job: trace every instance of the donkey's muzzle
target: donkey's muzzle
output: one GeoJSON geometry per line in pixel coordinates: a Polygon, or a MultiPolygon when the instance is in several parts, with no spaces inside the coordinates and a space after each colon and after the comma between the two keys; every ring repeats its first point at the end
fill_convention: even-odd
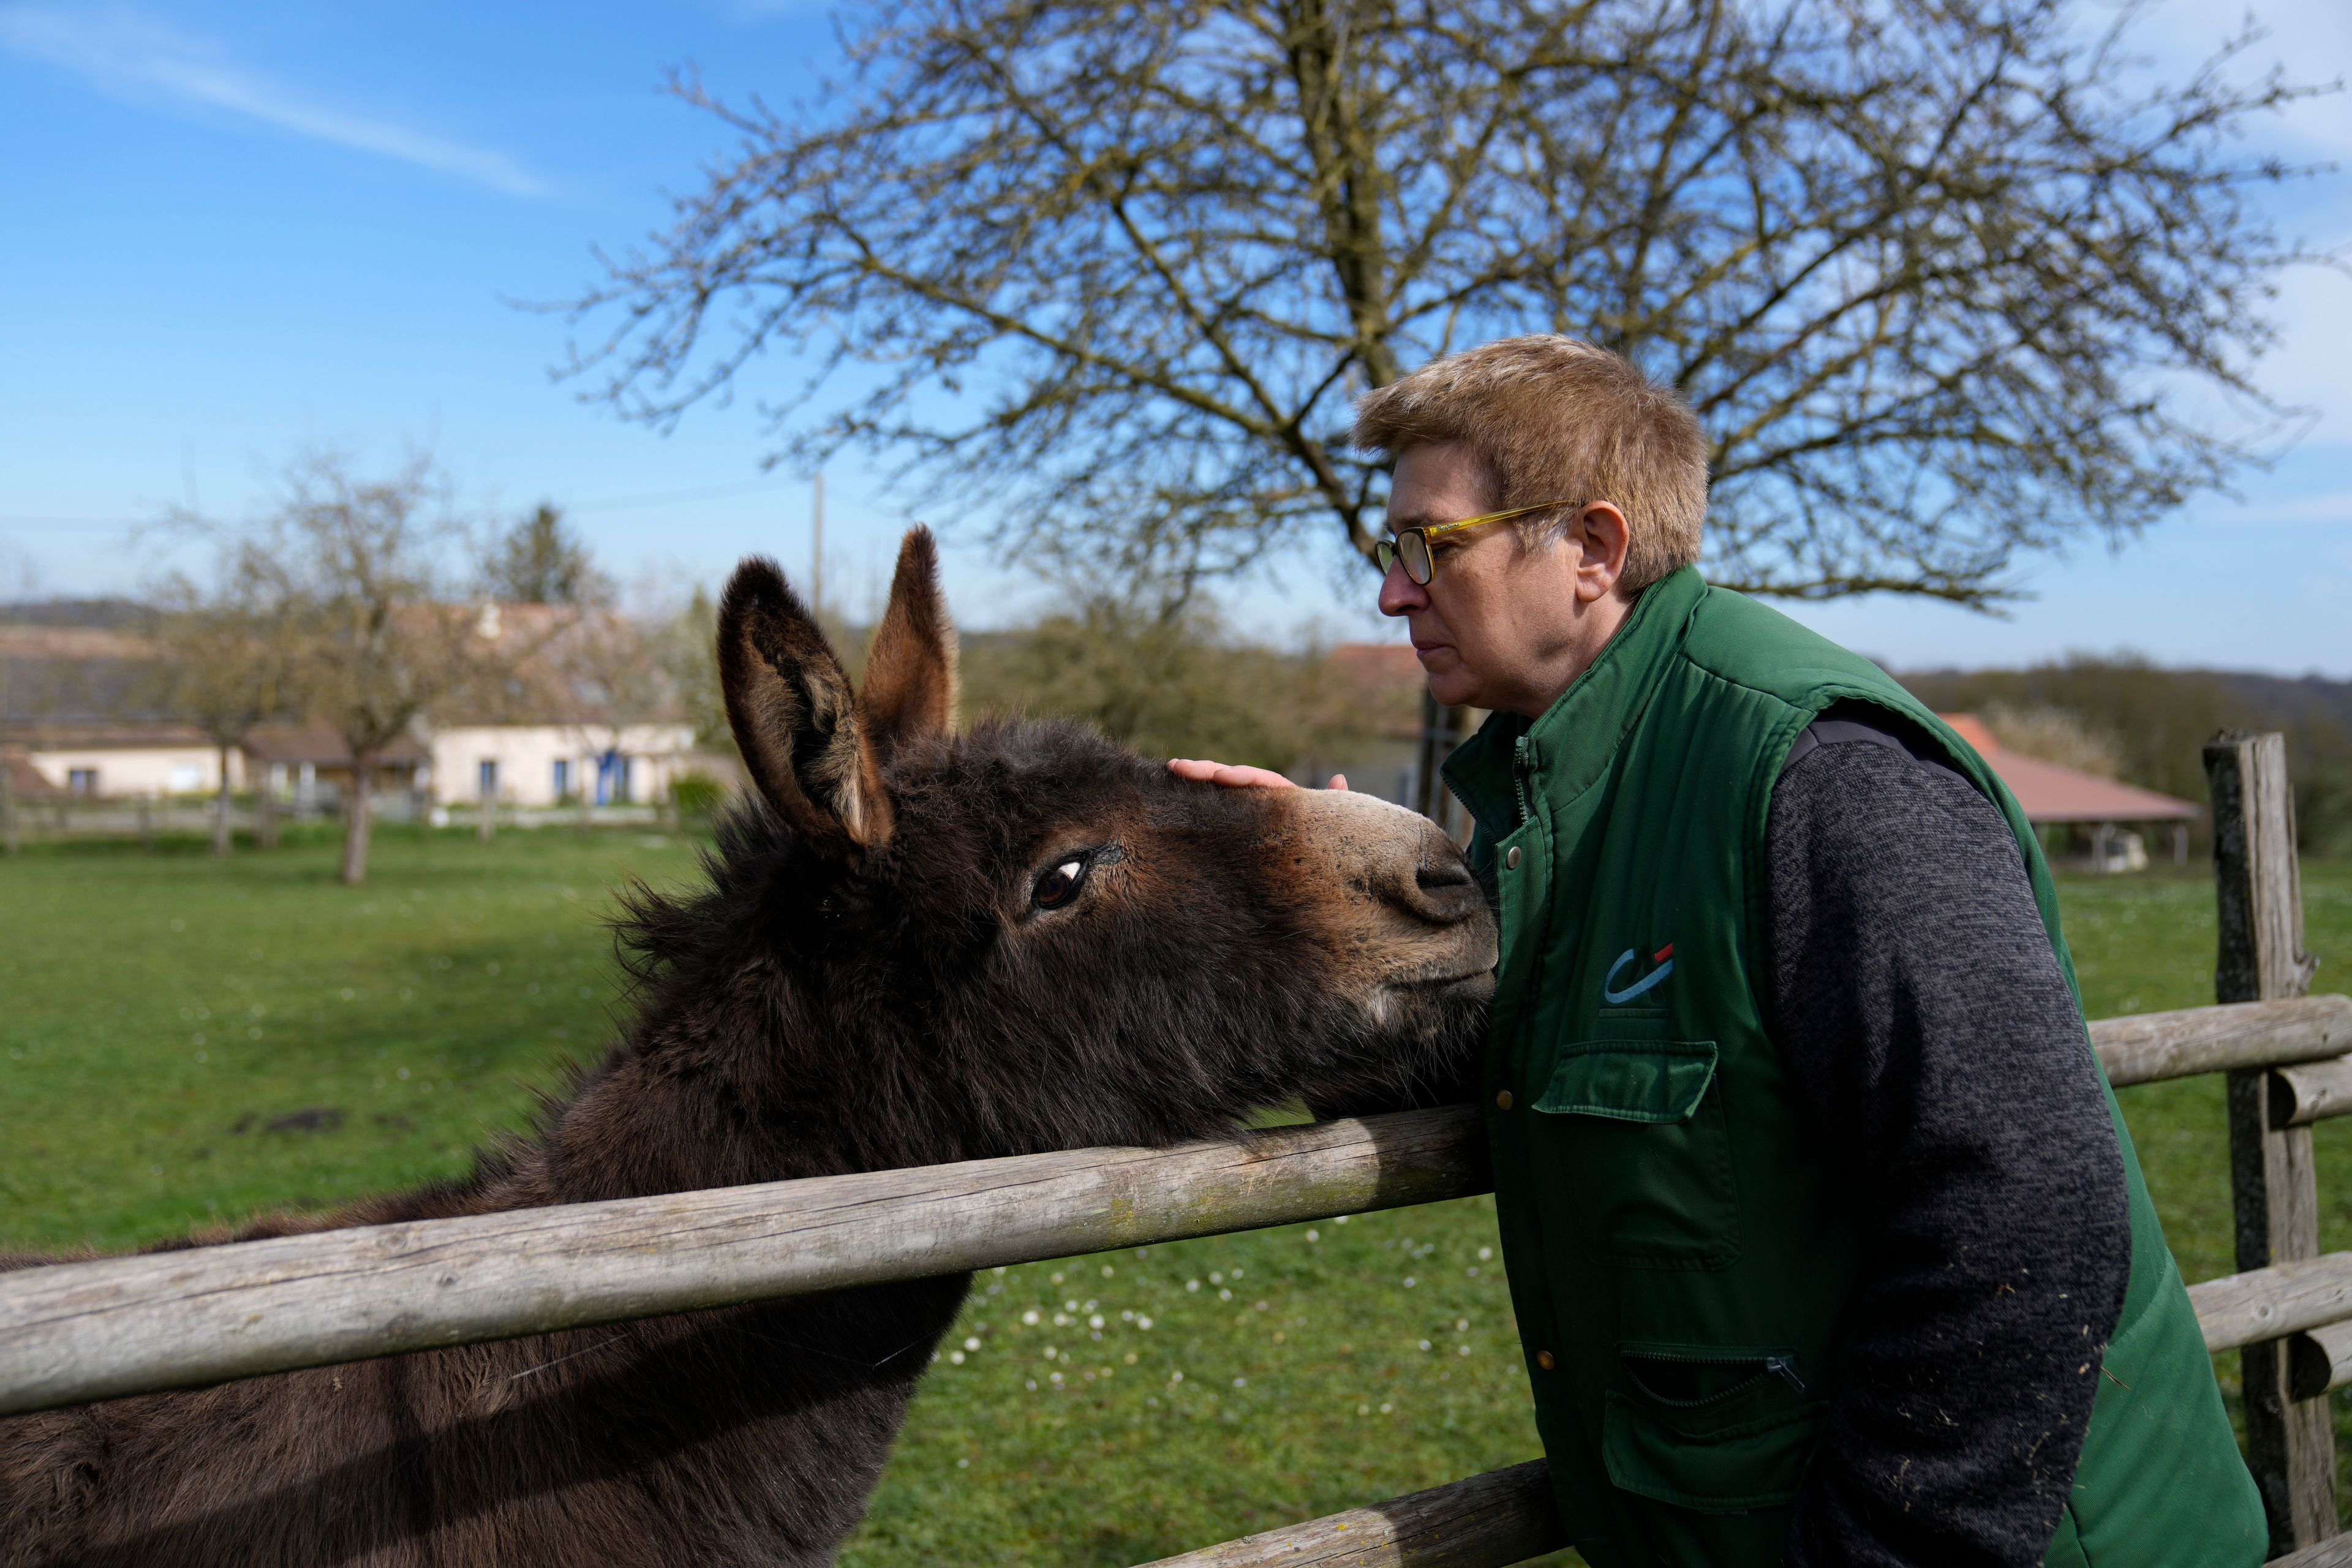
{"type": "Polygon", "coordinates": [[[1333,931],[1345,933],[1344,946],[1363,967],[1364,978],[1374,985],[1423,984],[1463,979],[1492,968],[1496,952],[1496,926],[1486,899],[1458,847],[1425,816],[1370,795],[1339,791],[1285,792],[1285,804],[1296,812],[1304,865],[1319,863],[1333,931]]]}

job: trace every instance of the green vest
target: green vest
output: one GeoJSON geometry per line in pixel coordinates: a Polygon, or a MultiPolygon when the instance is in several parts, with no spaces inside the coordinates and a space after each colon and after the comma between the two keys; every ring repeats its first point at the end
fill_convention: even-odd
{"type": "MultiPolygon", "coordinates": [[[[1761,856],[1770,795],[1792,742],[1832,701],[1879,703],[1917,725],[2010,820],[2061,969],[2075,984],[2045,862],[2019,807],[1969,746],[1874,666],[1686,568],[1646,589],[1615,638],[1538,721],[1497,712],[1445,764],[1449,783],[1477,821],[1472,862],[1496,896],[1502,936],[1485,1088],[1505,1257],[1558,1503],[1572,1537],[1593,1568],[1763,1568],[1780,1562],[1793,1500],[1843,1373],[1840,1331],[1865,1243],[1859,1203],[1829,1154],[1835,1139],[1801,1105],[1762,1022],[1761,856]]],[[[2128,1187],[2133,1266],[2073,1491],[2045,1562],[2076,1568],[2251,1567],[2265,1556],[2264,1512],[2235,1445],[2189,1299],[2163,1238],[2121,1116],[2107,1092],[2128,1187]]]]}

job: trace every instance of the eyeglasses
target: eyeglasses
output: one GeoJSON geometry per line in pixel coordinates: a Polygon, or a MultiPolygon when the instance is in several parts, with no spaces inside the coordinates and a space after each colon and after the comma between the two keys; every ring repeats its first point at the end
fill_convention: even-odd
{"type": "Polygon", "coordinates": [[[1391,538],[1375,542],[1374,559],[1384,574],[1392,563],[1402,559],[1408,577],[1417,584],[1425,586],[1433,581],[1435,565],[1430,545],[1433,540],[1493,522],[1504,521],[1576,503],[1565,500],[1557,500],[1439,523],[1419,525],[1400,530],[1391,538]]]}

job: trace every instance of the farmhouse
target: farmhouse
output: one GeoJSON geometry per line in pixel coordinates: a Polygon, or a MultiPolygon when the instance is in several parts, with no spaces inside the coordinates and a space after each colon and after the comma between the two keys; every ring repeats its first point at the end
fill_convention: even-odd
{"type": "MultiPolygon", "coordinates": [[[[620,616],[546,605],[482,605],[472,624],[475,635],[504,647],[511,663],[502,685],[454,701],[379,757],[371,790],[394,817],[410,805],[467,805],[487,797],[511,807],[658,803],[687,771],[732,776],[731,759],[698,752],[675,689],[637,629],[620,616]]],[[[223,785],[240,795],[263,791],[299,814],[336,808],[352,792],[354,763],[349,746],[332,726],[316,721],[259,727],[225,754],[204,732],[145,704],[140,673],[155,653],[135,632],[138,606],[110,603],[17,607],[43,619],[0,625],[0,741],[14,799],[21,803],[212,797],[223,785]]]]}
{"type": "MultiPolygon", "coordinates": [[[[51,792],[84,799],[211,794],[219,787],[221,755],[203,732],[185,725],[93,723],[48,727],[23,742],[21,755],[51,792]]],[[[228,760],[231,789],[244,788],[245,772],[240,755],[232,751],[228,760]]]]}
{"type": "Polygon", "coordinates": [[[708,762],[694,752],[692,727],[677,721],[607,726],[575,721],[563,722],[472,723],[438,727],[429,736],[428,789],[436,805],[465,805],[488,797],[505,805],[535,808],[586,801],[598,805],[654,802],[666,798],[674,781],[686,772],[708,771],[708,762]]]}
{"type": "Polygon", "coordinates": [[[675,683],[636,626],[620,614],[538,604],[483,605],[474,630],[511,662],[502,689],[451,704],[430,723],[423,741],[429,756],[423,784],[436,805],[460,805],[488,799],[509,806],[543,807],[572,804],[607,805],[659,802],[685,772],[709,771],[709,760],[698,756],[675,683]]]}

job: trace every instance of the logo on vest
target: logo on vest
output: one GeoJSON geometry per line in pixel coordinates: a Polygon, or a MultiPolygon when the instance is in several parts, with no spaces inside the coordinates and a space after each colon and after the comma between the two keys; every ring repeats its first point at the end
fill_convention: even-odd
{"type": "Polygon", "coordinates": [[[1644,994],[1667,978],[1674,969],[1673,945],[1671,942],[1652,954],[1652,959],[1658,966],[1623,988],[1617,989],[1619,978],[1638,958],[1638,950],[1629,948],[1615,961],[1604,980],[1602,990],[1604,1003],[1613,1005],[1627,1003],[1644,994]]]}

